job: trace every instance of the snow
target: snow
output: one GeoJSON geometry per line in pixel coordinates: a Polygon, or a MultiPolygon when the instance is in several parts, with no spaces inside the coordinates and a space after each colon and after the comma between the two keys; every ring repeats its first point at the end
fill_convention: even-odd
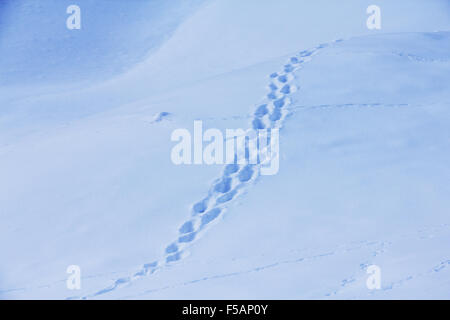
{"type": "Polygon", "coordinates": [[[375,32],[365,28],[367,2],[293,1],[274,2],[218,0],[168,6],[164,1],[134,2],[126,10],[118,1],[104,8],[94,1],[79,2],[87,16],[80,34],[54,26],[61,12],[65,23],[65,1],[45,3],[7,2],[1,17],[7,17],[0,39],[0,184],[0,299],[64,299],[68,298],[133,299],[227,298],[316,299],[450,298],[449,225],[450,43],[450,9],[446,1],[378,1],[383,13],[383,29],[375,32]],[[172,131],[178,128],[193,129],[193,120],[202,120],[204,128],[280,128],[280,171],[274,176],[260,176],[258,166],[175,165],[170,161],[172,131]],[[69,290],[66,286],[68,265],[79,265],[82,272],[82,290],[69,290]],[[366,286],[368,265],[379,265],[382,277],[382,290],[369,290],[366,286]],[[134,19],[110,25],[106,22],[120,12],[134,19]],[[104,17],[90,25],[88,16],[104,10],[104,17]],[[44,17],[41,29],[35,13],[39,9],[44,17]],[[74,53],[74,42],[84,53],[74,53]],[[116,35],[100,41],[106,32],[116,35]]]}

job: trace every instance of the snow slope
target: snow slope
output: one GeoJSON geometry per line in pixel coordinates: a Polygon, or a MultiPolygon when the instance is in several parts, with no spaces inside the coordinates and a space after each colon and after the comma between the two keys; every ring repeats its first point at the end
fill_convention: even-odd
{"type": "Polygon", "coordinates": [[[1,35],[0,42],[1,68],[0,85],[30,85],[34,83],[45,83],[63,81],[82,81],[87,79],[98,80],[105,79],[124,71],[147,56],[168,39],[179,24],[203,2],[199,0],[175,1],[107,1],[85,0],[78,2],[67,0],[48,0],[44,1],[34,0],[3,0],[1,9],[3,19],[0,20],[1,35]],[[80,4],[82,18],[80,30],[73,31],[66,28],[66,8],[73,4],[80,4]]]}
{"type": "MultiPolygon", "coordinates": [[[[340,5],[328,2],[285,1],[280,4],[265,2],[212,1],[185,19],[170,38],[138,65],[131,59],[117,63],[130,70],[106,81],[94,82],[87,67],[81,74],[92,84],[73,84],[70,80],[34,85],[9,82],[0,89],[0,203],[1,231],[0,298],[345,298],[448,298],[449,286],[448,225],[449,100],[450,34],[431,30],[450,30],[446,1],[408,1],[409,15],[402,13],[406,2],[383,2],[380,7],[389,9],[382,32],[364,30],[366,4],[340,5]],[[191,128],[194,119],[203,119],[205,128],[246,128],[250,126],[282,127],[280,173],[270,177],[258,177],[258,167],[176,166],[170,162],[170,133],[177,128],[191,128]],[[383,291],[370,291],[365,287],[366,269],[372,263],[382,267],[383,291]],[[73,263],[82,268],[82,290],[73,291],[66,289],[66,268],[73,263]],[[270,89],[277,99],[289,97],[280,108],[275,108],[270,89]],[[267,103],[267,114],[253,113],[267,103]],[[397,19],[387,19],[395,11],[397,19]]],[[[100,76],[110,77],[98,64],[100,76]]],[[[16,71],[17,80],[26,76],[16,71]]],[[[126,49],[136,55],[133,45],[126,49]]]]}
{"type": "MultiPolygon", "coordinates": [[[[254,298],[448,298],[450,264],[448,248],[450,237],[450,225],[448,221],[449,163],[449,92],[448,88],[450,33],[434,33],[400,34],[359,38],[304,52],[292,58],[318,53],[306,66],[290,63],[296,76],[290,84],[301,89],[290,96],[292,103],[285,107],[290,113],[282,132],[282,166],[279,174],[272,177],[257,177],[256,169],[250,181],[243,181],[238,173],[232,178],[238,180],[235,189],[239,191],[243,184],[254,184],[243,200],[227,205],[208,200],[209,206],[199,218],[194,209],[191,234],[182,225],[178,245],[187,234],[195,236],[189,249],[192,254],[178,263],[165,265],[163,261],[142,270],[145,275],[119,278],[116,284],[96,293],[103,298],[217,298],[221,299],[254,298]],[[366,288],[366,268],[373,264],[381,266],[383,283],[381,291],[366,288]],[[212,217],[219,224],[206,234],[203,230],[212,217]],[[217,208],[221,210],[217,217],[212,214],[217,208]]],[[[262,118],[269,127],[281,121],[272,122],[275,108],[262,118]]],[[[269,79],[281,89],[285,84],[269,79]]]]}

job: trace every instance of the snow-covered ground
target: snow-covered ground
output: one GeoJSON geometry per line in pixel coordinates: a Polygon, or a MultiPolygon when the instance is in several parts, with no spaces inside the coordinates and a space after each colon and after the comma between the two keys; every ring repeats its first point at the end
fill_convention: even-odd
{"type": "Polygon", "coordinates": [[[78,0],[83,17],[81,30],[65,29],[66,8],[72,1],[6,1],[0,8],[0,299],[38,298],[150,299],[211,298],[317,299],[450,298],[450,52],[450,6],[448,1],[376,1],[382,11],[382,30],[366,29],[366,9],[373,1],[252,1],[224,0],[202,1],[130,1],[130,7],[117,2],[78,0]],[[202,120],[204,128],[280,127],[280,171],[274,176],[260,176],[258,166],[176,165],[171,162],[171,133],[177,128],[193,129],[193,120],[202,120]],[[66,285],[68,265],[79,265],[82,273],[81,290],[69,290],[66,285]],[[381,290],[369,290],[366,285],[368,266],[377,264],[381,271],[381,290]]]}

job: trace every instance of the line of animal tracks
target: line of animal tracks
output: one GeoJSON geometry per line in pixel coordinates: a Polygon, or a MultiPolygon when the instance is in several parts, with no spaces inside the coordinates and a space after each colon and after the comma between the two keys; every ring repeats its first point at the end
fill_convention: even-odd
{"type": "MultiPolygon", "coordinates": [[[[108,286],[92,294],[81,297],[81,299],[95,298],[118,289],[142,278],[150,275],[161,269],[182,259],[186,255],[186,251],[199,237],[202,233],[207,231],[224,213],[229,205],[245,191],[249,186],[253,184],[260,173],[261,164],[250,164],[242,165],[234,163],[226,165],[221,176],[213,182],[206,196],[192,205],[189,218],[178,227],[178,237],[168,244],[161,259],[143,264],[139,269],[127,276],[116,279],[108,286]]],[[[291,104],[290,95],[299,89],[293,83],[295,72],[308,62],[321,50],[343,40],[337,40],[330,43],[322,44],[309,50],[300,51],[297,55],[291,56],[283,67],[281,71],[275,72],[269,75],[268,91],[262,102],[256,107],[251,118],[251,128],[255,130],[281,128],[289,112],[287,107],[291,104]]]]}

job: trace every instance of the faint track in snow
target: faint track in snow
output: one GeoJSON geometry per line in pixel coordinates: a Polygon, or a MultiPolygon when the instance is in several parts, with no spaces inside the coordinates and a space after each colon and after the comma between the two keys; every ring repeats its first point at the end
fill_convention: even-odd
{"type": "MultiPolygon", "coordinates": [[[[117,279],[109,286],[93,294],[82,297],[84,299],[95,297],[108,293],[127,285],[140,278],[150,275],[164,267],[180,260],[186,255],[186,249],[196,241],[202,233],[219,220],[226,210],[228,206],[252,184],[253,184],[260,174],[260,164],[227,164],[221,176],[213,182],[207,196],[192,205],[190,218],[185,221],[178,229],[178,238],[168,245],[162,258],[143,265],[132,275],[117,279]]],[[[295,78],[294,73],[298,70],[322,49],[326,48],[343,40],[337,40],[330,43],[321,44],[309,50],[305,50],[289,58],[287,62],[279,72],[275,72],[269,75],[270,82],[268,86],[268,92],[261,103],[254,109],[250,128],[256,130],[281,128],[289,112],[287,107],[291,104],[290,95],[299,89],[292,83],[295,78]]]]}
{"type": "MultiPolygon", "coordinates": [[[[450,259],[444,259],[439,262],[431,267],[422,272],[413,273],[402,277],[398,280],[392,281],[385,285],[382,285],[380,290],[368,290],[368,295],[374,295],[398,288],[408,282],[422,277],[427,276],[440,272],[445,269],[450,268],[450,259]]],[[[332,292],[326,293],[325,296],[327,297],[331,297],[339,295],[344,288],[351,284],[359,283],[359,284],[363,283],[367,280],[367,276],[365,273],[363,277],[358,278],[355,274],[342,280],[338,288],[332,292]]],[[[368,261],[360,264],[359,269],[365,271],[367,267],[374,264],[368,261]]],[[[383,252],[383,251],[376,253],[379,254],[383,252]]]]}
{"type": "MultiPolygon", "coordinates": [[[[368,249],[369,258],[360,263],[357,267],[358,271],[363,270],[365,271],[367,267],[373,263],[372,259],[382,254],[387,251],[389,247],[396,243],[399,239],[410,238],[417,240],[423,240],[428,238],[423,236],[424,230],[417,230],[406,234],[399,234],[395,239],[381,240],[366,240],[344,245],[338,245],[333,248],[324,249],[311,254],[303,254],[288,259],[278,260],[246,269],[233,272],[214,274],[161,287],[146,290],[138,294],[122,297],[124,299],[131,299],[153,293],[195,284],[201,282],[225,278],[229,278],[273,269],[287,265],[303,263],[320,259],[321,260],[335,256],[339,256],[354,252],[355,250],[368,249]]],[[[405,277],[382,287],[382,291],[390,290],[401,285],[405,282],[416,278],[422,276],[428,275],[436,272],[440,272],[445,269],[450,268],[450,260],[445,259],[424,272],[405,277]]],[[[340,291],[349,285],[365,283],[366,278],[357,277],[356,273],[340,281],[339,289],[332,292],[324,293],[325,297],[332,297],[340,293],[340,291]]],[[[442,224],[431,228],[428,233],[433,234],[438,231],[446,233],[442,236],[447,236],[450,229],[450,225],[446,224],[442,224]]]]}
{"type": "Polygon", "coordinates": [[[292,113],[299,110],[324,109],[336,109],[359,108],[402,108],[406,107],[410,108],[415,107],[422,108],[434,106],[440,104],[450,104],[450,102],[446,101],[442,101],[438,102],[434,102],[425,104],[396,103],[382,103],[378,102],[368,103],[349,103],[333,104],[311,105],[293,105],[288,108],[292,113]]]}
{"type": "MultiPolygon", "coordinates": [[[[147,294],[193,284],[203,281],[208,281],[216,279],[232,277],[262,271],[279,267],[285,265],[293,264],[315,260],[343,254],[364,248],[370,249],[369,254],[373,258],[387,251],[390,246],[396,243],[399,239],[412,238],[416,240],[423,240],[435,237],[438,232],[445,233],[440,236],[447,236],[450,229],[450,224],[440,224],[398,235],[397,239],[393,239],[384,241],[378,240],[366,240],[344,245],[337,245],[333,248],[324,249],[307,255],[303,254],[293,258],[275,261],[243,270],[234,272],[217,274],[191,280],[185,281],[171,285],[147,290],[135,295],[121,298],[133,298],[147,294]]],[[[400,279],[382,287],[383,291],[390,290],[400,286],[407,281],[415,279],[421,276],[429,275],[433,273],[441,272],[446,269],[450,268],[450,259],[443,259],[425,272],[418,273],[411,276],[406,276],[400,279]]],[[[64,278],[48,284],[38,286],[18,288],[10,288],[0,289],[0,294],[17,291],[21,291],[25,292],[34,289],[49,287],[64,283],[68,280],[64,278]]],[[[362,280],[353,274],[340,281],[339,289],[324,294],[326,297],[335,296],[345,287],[362,280]]],[[[372,259],[366,259],[357,266],[357,270],[364,270],[373,263],[372,259]]],[[[95,274],[84,276],[81,279],[97,278],[118,273],[120,272],[109,272],[104,274],[95,274]]],[[[79,299],[79,297],[70,297],[67,299],[79,299]]],[[[299,250],[292,250],[292,252],[299,252],[299,250]]]]}
{"type": "MultiPolygon", "coordinates": [[[[172,289],[183,286],[194,284],[199,282],[231,277],[264,271],[270,269],[272,269],[286,265],[294,264],[311,261],[319,259],[324,259],[333,256],[353,251],[357,248],[378,246],[383,243],[376,241],[361,242],[359,245],[350,245],[347,247],[326,250],[313,254],[299,256],[288,259],[280,260],[243,270],[227,273],[223,273],[190,280],[167,286],[147,290],[137,295],[139,296],[164,290],[172,289]]],[[[126,298],[133,298],[136,296],[124,297],[126,298]]],[[[375,252],[379,249],[375,248],[375,252]]]]}
{"type": "MultiPolygon", "coordinates": [[[[404,240],[413,238],[415,240],[425,240],[435,236],[434,232],[441,231],[446,231],[450,228],[450,224],[444,224],[430,228],[430,230],[422,229],[412,233],[399,235],[397,239],[392,241],[380,242],[382,245],[379,250],[374,251],[371,258],[359,264],[358,271],[365,271],[371,265],[375,264],[373,259],[379,255],[387,251],[389,247],[396,243],[400,239],[404,240]],[[417,238],[417,233],[420,236],[417,238]],[[428,233],[425,236],[424,233],[428,233]]],[[[401,277],[398,280],[392,281],[382,285],[380,290],[369,290],[368,295],[374,295],[398,288],[408,282],[422,277],[431,275],[442,271],[446,269],[450,268],[450,254],[446,258],[437,260],[440,261],[431,267],[421,272],[412,273],[401,277]]],[[[338,288],[332,292],[326,293],[325,296],[330,297],[339,295],[346,286],[350,284],[359,283],[359,284],[364,283],[367,279],[367,274],[364,273],[364,277],[358,276],[355,271],[352,275],[342,280],[338,288]]]]}

